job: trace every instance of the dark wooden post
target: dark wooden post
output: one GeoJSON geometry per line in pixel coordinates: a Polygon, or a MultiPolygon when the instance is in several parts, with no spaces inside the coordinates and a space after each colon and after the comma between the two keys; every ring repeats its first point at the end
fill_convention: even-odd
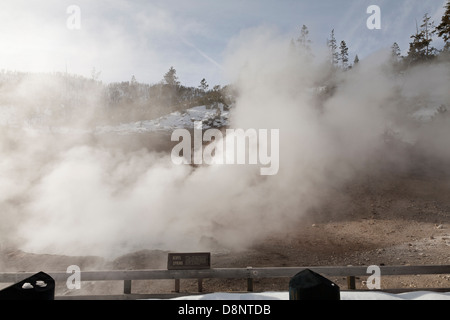
{"type": "Polygon", "coordinates": [[[349,290],[355,290],[356,288],[355,276],[348,276],[347,279],[347,285],[349,290]]]}
{"type": "Polygon", "coordinates": [[[247,279],[247,291],[249,292],[253,292],[254,290],[254,281],[252,277],[252,269],[254,269],[250,266],[247,266],[248,275],[249,277],[247,279]]]}
{"type": "Polygon", "coordinates": [[[253,278],[247,278],[247,291],[249,292],[253,292],[254,290],[254,283],[253,278]]]}
{"type": "Polygon", "coordinates": [[[175,279],[175,292],[178,293],[180,292],[180,279],[175,279]]]}
{"type": "Polygon", "coordinates": [[[131,280],[124,280],[124,294],[131,294],[131,280]]]}

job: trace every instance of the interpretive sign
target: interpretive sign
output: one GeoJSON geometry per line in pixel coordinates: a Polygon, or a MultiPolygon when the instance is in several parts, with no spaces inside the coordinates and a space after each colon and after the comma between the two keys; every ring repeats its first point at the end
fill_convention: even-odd
{"type": "Polygon", "coordinates": [[[200,252],[196,253],[168,253],[168,261],[167,270],[187,270],[192,269],[190,270],[201,269],[210,269],[211,265],[211,254],[208,252],[200,252]]]}

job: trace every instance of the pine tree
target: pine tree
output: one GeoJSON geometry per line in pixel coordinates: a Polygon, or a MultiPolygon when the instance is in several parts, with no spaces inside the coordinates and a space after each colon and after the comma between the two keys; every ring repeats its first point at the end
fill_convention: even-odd
{"type": "Polygon", "coordinates": [[[312,41],[309,38],[309,31],[306,25],[303,25],[301,29],[301,34],[297,41],[303,54],[309,57],[313,56],[312,55],[311,50],[311,45],[312,41]]]}
{"type": "Polygon", "coordinates": [[[392,68],[394,72],[398,72],[404,67],[403,62],[404,60],[402,56],[401,55],[401,50],[397,42],[394,42],[394,43],[391,47],[390,63],[392,68]]]}
{"type": "Polygon", "coordinates": [[[176,74],[176,70],[172,66],[169,70],[164,76],[165,85],[163,85],[162,92],[162,98],[164,101],[164,103],[173,108],[180,105],[180,91],[181,87],[176,74]]]}
{"type": "Polygon", "coordinates": [[[349,66],[348,63],[349,60],[348,55],[348,48],[345,42],[346,41],[341,41],[340,46],[340,51],[339,58],[342,64],[342,68],[345,70],[347,70],[349,66]]]}
{"type": "Polygon", "coordinates": [[[138,98],[138,83],[135,76],[133,75],[130,82],[129,91],[130,100],[133,101],[137,98],[138,98]]]}
{"type": "Polygon", "coordinates": [[[204,92],[206,92],[208,90],[209,86],[206,81],[205,78],[203,78],[200,83],[199,89],[203,91],[204,92]]]}
{"type": "Polygon", "coordinates": [[[166,83],[167,84],[175,87],[179,85],[180,83],[176,74],[176,70],[175,70],[172,65],[169,70],[164,76],[164,79],[166,83]]]}
{"type": "Polygon", "coordinates": [[[432,21],[430,22],[431,17],[428,17],[428,14],[425,14],[424,18],[423,23],[421,26],[424,37],[425,53],[426,57],[430,57],[429,56],[434,54],[436,50],[435,48],[431,47],[430,46],[430,45],[433,40],[433,35],[436,31],[435,29],[434,22],[432,21]]]}
{"type": "Polygon", "coordinates": [[[402,59],[401,54],[401,50],[397,42],[393,42],[395,43],[391,46],[391,55],[390,60],[393,67],[400,67],[401,65],[402,59]]]}
{"type": "Polygon", "coordinates": [[[399,46],[397,42],[394,42],[394,43],[391,48],[391,54],[392,58],[396,59],[397,61],[398,57],[399,59],[401,55],[401,51],[399,46]]]}
{"type": "Polygon", "coordinates": [[[410,49],[408,53],[408,57],[411,62],[415,62],[421,60],[427,60],[435,55],[436,49],[430,46],[433,39],[433,35],[436,31],[434,26],[434,22],[430,21],[432,19],[426,13],[423,19],[423,24],[417,30],[416,34],[412,35],[411,37],[413,41],[410,45],[410,49]]]}
{"type": "Polygon", "coordinates": [[[442,38],[445,42],[445,46],[444,49],[446,50],[450,50],[450,0],[448,0],[446,5],[445,6],[446,10],[444,15],[442,18],[441,22],[436,28],[437,35],[442,38]]]}
{"type": "Polygon", "coordinates": [[[402,53],[402,50],[401,52],[400,47],[397,42],[394,42],[394,43],[391,48],[391,53],[392,57],[397,58],[399,58],[402,53]]]}
{"type": "Polygon", "coordinates": [[[354,61],[353,65],[356,66],[359,64],[360,59],[359,59],[358,55],[356,55],[354,61]]]}
{"type": "Polygon", "coordinates": [[[337,42],[335,38],[334,32],[334,28],[331,33],[331,39],[327,39],[327,45],[330,51],[331,58],[330,56],[331,65],[335,67],[336,66],[338,65],[339,59],[339,54],[337,51],[338,47],[337,46],[337,42]]]}

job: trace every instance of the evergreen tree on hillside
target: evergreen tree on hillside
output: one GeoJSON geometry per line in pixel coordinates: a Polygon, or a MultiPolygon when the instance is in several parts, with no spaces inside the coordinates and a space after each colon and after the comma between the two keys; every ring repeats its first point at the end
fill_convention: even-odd
{"type": "Polygon", "coordinates": [[[172,65],[169,70],[164,76],[164,80],[167,85],[174,86],[179,86],[180,84],[180,83],[176,74],[176,71],[172,65]]]}
{"type": "Polygon", "coordinates": [[[396,59],[396,60],[400,58],[401,54],[401,51],[399,46],[397,42],[393,42],[395,43],[391,46],[391,54],[392,58],[396,59]]]}
{"type": "Polygon", "coordinates": [[[299,38],[297,39],[297,43],[298,41],[300,47],[301,53],[308,57],[312,57],[311,46],[312,41],[309,38],[309,31],[306,25],[303,25],[301,29],[301,33],[299,38]]]}
{"type": "Polygon", "coordinates": [[[199,87],[198,87],[201,93],[200,96],[199,103],[203,104],[207,106],[207,108],[210,108],[211,102],[210,93],[208,92],[209,86],[205,78],[203,78],[200,83],[199,87]]]}
{"type": "Polygon", "coordinates": [[[203,78],[200,83],[199,88],[201,90],[204,92],[206,92],[208,90],[209,86],[207,83],[206,79],[204,78],[203,78]]]}
{"type": "Polygon", "coordinates": [[[165,85],[162,89],[162,97],[163,104],[169,105],[172,108],[176,107],[180,105],[180,93],[181,89],[180,83],[176,74],[176,71],[172,65],[169,70],[164,76],[165,85]]]}
{"type": "Polygon", "coordinates": [[[135,76],[133,75],[130,82],[129,89],[130,100],[133,101],[139,99],[139,95],[138,88],[139,85],[137,81],[135,76]]]}
{"type": "Polygon", "coordinates": [[[393,42],[395,43],[391,46],[391,50],[390,61],[391,65],[394,69],[395,73],[396,72],[400,71],[403,66],[403,58],[401,55],[401,50],[397,42],[393,42]]]}
{"type": "Polygon", "coordinates": [[[337,50],[338,49],[337,44],[334,33],[334,29],[333,29],[330,36],[331,38],[327,40],[327,45],[329,49],[330,53],[330,58],[331,64],[334,68],[335,67],[338,65],[339,59],[339,54],[337,50]]]}
{"type": "Polygon", "coordinates": [[[446,10],[444,15],[442,18],[441,22],[436,28],[437,35],[442,38],[445,42],[445,46],[443,50],[450,51],[450,0],[448,0],[446,6],[445,5],[446,10]]]}
{"type": "Polygon", "coordinates": [[[428,15],[429,14],[425,14],[423,20],[423,24],[417,30],[416,34],[412,35],[413,42],[410,44],[410,48],[408,54],[408,58],[411,63],[426,60],[428,60],[434,56],[437,50],[431,46],[433,39],[433,35],[436,31],[434,23],[428,15]]]}
{"type": "Polygon", "coordinates": [[[349,59],[348,54],[348,48],[345,42],[346,41],[341,41],[340,45],[340,49],[339,60],[340,60],[342,64],[342,68],[346,71],[349,67],[348,63],[349,59]]]}

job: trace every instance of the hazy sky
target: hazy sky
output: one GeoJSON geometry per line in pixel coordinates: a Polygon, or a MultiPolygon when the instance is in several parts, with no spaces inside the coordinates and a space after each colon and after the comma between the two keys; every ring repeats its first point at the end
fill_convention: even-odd
{"type": "Polygon", "coordinates": [[[174,65],[181,84],[197,86],[202,78],[206,78],[210,85],[227,83],[228,79],[223,77],[223,63],[229,42],[247,29],[265,26],[274,28],[281,37],[286,37],[288,46],[289,39],[298,37],[302,24],[308,26],[315,50],[323,47],[333,27],[338,41],[345,40],[350,50],[350,61],[357,54],[361,59],[378,49],[389,47],[397,41],[405,55],[411,35],[415,32],[416,20],[420,23],[424,14],[428,13],[438,25],[444,11],[445,0],[317,0],[313,1],[295,0],[140,0],[136,1],[114,0],[110,1],[102,0],[38,0],[34,1],[16,0],[2,0],[0,4],[0,69],[36,72],[67,72],[90,77],[93,68],[101,72],[99,79],[105,82],[130,80],[133,74],[139,82],[155,83],[161,80],[170,67],[174,65]],[[381,30],[369,30],[365,24],[370,15],[366,11],[369,5],[378,5],[381,10],[381,30]],[[71,4],[80,8],[80,29],[69,30],[66,22],[74,17],[67,9],[71,4]]]}

